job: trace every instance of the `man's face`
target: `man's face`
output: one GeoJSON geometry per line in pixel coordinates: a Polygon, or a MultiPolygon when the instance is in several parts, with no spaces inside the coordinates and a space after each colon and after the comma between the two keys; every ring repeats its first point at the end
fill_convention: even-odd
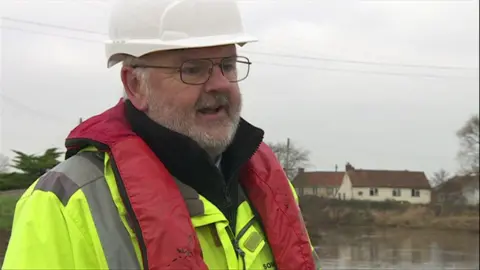
{"type": "MultiPolygon", "coordinates": [[[[153,120],[159,124],[189,137],[194,140],[213,157],[223,152],[233,139],[240,119],[241,103],[241,95],[239,90],[238,83],[232,83],[222,74],[220,66],[216,65],[213,69],[210,77],[206,83],[198,85],[190,85],[183,82],[180,77],[180,73],[173,69],[151,69],[146,77],[139,85],[140,90],[144,95],[146,107],[144,111],[153,120]]],[[[217,63],[223,58],[237,55],[235,45],[217,47],[173,51],[149,55],[146,59],[149,65],[180,67],[185,60],[208,58],[217,63]]],[[[192,72],[187,66],[187,71],[192,72]]]]}

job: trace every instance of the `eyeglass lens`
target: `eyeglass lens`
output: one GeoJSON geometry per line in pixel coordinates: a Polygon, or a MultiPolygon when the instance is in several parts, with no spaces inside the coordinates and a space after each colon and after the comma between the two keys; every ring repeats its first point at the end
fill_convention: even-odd
{"type": "Polygon", "coordinates": [[[212,70],[214,65],[219,65],[224,76],[231,82],[236,82],[240,81],[244,79],[248,76],[250,63],[248,59],[244,57],[237,56],[235,57],[230,57],[222,59],[220,63],[214,64],[211,60],[207,59],[195,59],[186,61],[182,64],[181,71],[181,77],[183,82],[189,84],[202,84],[206,82],[211,75],[212,70]]]}

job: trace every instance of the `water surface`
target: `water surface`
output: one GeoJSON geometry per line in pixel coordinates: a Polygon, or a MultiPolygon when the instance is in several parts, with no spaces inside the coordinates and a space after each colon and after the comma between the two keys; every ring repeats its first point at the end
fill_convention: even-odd
{"type": "Polygon", "coordinates": [[[351,228],[347,229],[336,229],[320,230],[323,236],[312,239],[320,257],[323,269],[479,269],[479,234],[467,232],[405,229],[370,229],[351,228]]]}

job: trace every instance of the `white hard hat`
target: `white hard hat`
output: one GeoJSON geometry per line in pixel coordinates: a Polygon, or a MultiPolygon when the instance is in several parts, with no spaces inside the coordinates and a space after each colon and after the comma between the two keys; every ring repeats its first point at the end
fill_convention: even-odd
{"type": "Polygon", "coordinates": [[[217,46],[231,44],[242,46],[247,43],[258,41],[255,37],[248,35],[245,31],[239,9],[235,0],[117,0],[113,7],[109,24],[109,38],[106,42],[106,54],[109,67],[121,62],[126,55],[138,57],[156,51],[217,46]]]}

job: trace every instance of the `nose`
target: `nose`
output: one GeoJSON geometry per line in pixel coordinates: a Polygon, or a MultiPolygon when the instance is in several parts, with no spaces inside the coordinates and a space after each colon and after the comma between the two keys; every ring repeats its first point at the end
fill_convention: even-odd
{"type": "Polygon", "coordinates": [[[204,84],[205,90],[206,92],[213,91],[228,91],[230,88],[232,83],[224,76],[219,65],[214,65],[212,68],[210,77],[208,81],[204,84]]]}

